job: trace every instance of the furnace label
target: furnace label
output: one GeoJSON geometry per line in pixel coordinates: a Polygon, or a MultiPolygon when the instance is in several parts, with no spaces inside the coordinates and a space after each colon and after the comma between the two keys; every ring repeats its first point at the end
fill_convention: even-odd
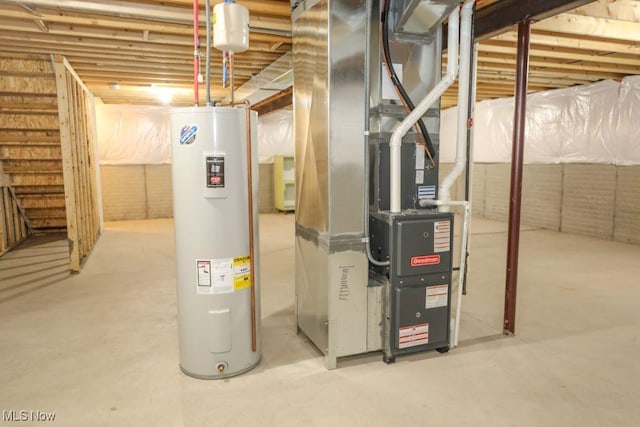
{"type": "Polygon", "coordinates": [[[420,324],[406,327],[400,327],[398,333],[399,339],[398,348],[400,349],[412,347],[429,343],[429,323],[420,324]]]}
{"type": "Polygon", "coordinates": [[[446,307],[448,303],[448,285],[438,285],[434,286],[430,286],[426,288],[426,299],[425,308],[429,309],[441,307],[446,307]]]}
{"type": "Polygon", "coordinates": [[[233,288],[234,290],[238,290],[247,288],[251,286],[251,271],[250,256],[243,256],[241,257],[237,257],[233,259],[233,273],[234,271],[233,288]]]}
{"type": "Polygon", "coordinates": [[[422,256],[417,256],[411,257],[410,264],[413,267],[418,267],[432,265],[436,265],[440,264],[441,258],[440,260],[440,255],[426,255],[422,256]]]}
{"type": "Polygon", "coordinates": [[[448,219],[447,221],[438,221],[434,222],[434,252],[449,252],[450,250],[451,223],[448,219]]]}

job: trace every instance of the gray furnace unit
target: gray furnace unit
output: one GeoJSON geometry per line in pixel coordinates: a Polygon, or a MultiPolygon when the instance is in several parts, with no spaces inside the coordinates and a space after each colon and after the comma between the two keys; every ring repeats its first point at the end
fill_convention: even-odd
{"type": "Polygon", "coordinates": [[[452,345],[452,284],[453,214],[438,206],[438,195],[440,102],[438,96],[420,116],[420,120],[394,145],[393,132],[398,130],[416,103],[441,86],[442,22],[451,14],[456,38],[452,44],[457,45],[459,1],[363,0],[307,0],[293,3],[294,108],[296,151],[296,315],[298,330],[306,334],[325,355],[326,366],[332,369],[340,357],[382,350],[385,362],[393,362],[398,355],[434,349],[444,352],[452,345]]]}

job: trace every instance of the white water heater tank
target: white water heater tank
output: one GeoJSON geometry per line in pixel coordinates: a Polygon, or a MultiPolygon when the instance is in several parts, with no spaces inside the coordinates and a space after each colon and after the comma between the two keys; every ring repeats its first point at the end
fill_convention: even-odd
{"type": "Polygon", "coordinates": [[[179,335],[180,367],[187,375],[207,379],[222,378],[242,373],[256,366],[261,358],[260,332],[257,193],[258,187],[257,141],[256,130],[257,115],[254,111],[248,127],[246,109],[227,107],[189,107],[172,109],[171,114],[171,141],[179,335]],[[249,197],[253,201],[253,260],[250,252],[249,197]],[[247,155],[251,160],[253,194],[248,194],[248,174],[247,155]],[[246,129],[250,129],[252,141],[252,153],[247,153],[246,129]]]}
{"type": "Polygon", "coordinates": [[[213,11],[213,44],[216,49],[223,51],[238,52],[242,52],[248,49],[249,45],[249,13],[247,8],[239,4],[226,2],[215,4],[213,11]]]}

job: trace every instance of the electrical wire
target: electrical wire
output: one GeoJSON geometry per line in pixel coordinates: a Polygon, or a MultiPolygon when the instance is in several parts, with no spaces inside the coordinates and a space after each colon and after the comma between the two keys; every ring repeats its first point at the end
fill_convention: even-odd
{"type": "MultiPolygon", "coordinates": [[[[394,68],[391,59],[389,44],[389,30],[388,19],[390,7],[390,0],[385,0],[381,17],[381,24],[382,28],[381,35],[381,42],[383,53],[385,67],[394,87],[407,114],[414,110],[415,106],[409,96],[404,87],[400,81],[394,68]]],[[[415,128],[420,140],[429,158],[432,167],[435,167],[435,149],[431,140],[430,136],[422,119],[416,122],[415,128]]]]}

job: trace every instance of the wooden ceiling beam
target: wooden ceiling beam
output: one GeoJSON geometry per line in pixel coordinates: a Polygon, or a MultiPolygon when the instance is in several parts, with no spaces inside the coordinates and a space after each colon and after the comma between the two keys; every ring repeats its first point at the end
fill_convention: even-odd
{"type": "Polygon", "coordinates": [[[594,0],[529,0],[525,1],[517,0],[503,0],[489,5],[478,10],[475,19],[475,39],[482,40],[491,37],[502,32],[527,19],[534,20],[541,20],[589,3],[594,0]]]}
{"type": "MultiPolygon", "coordinates": [[[[75,37],[101,38],[134,41],[143,41],[151,43],[163,43],[179,45],[192,45],[193,30],[191,27],[173,24],[173,27],[180,28],[180,31],[172,30],[167,32],[167,24],[161,24],[130,22],[132,20],[121,20],[120,26],[110,25],[95,25],[99,22],[105,21],[86,18],[82,19],[60,19],[60,16],[54,15],[52,20],[48,14],[43,20],[49,22],[47,32],[56,35],[65,35],[75,37]]],[[[42,32],[40,27],[35,28],[32,24],[34,20],[22,11],[3,11],[3,18],[0,27],[6,30],[33,32],[42,32]]],[[[285,36],[255,32],[250,32],[249,36],[250,44],[254,42],[279,43],[291,43],[291,38],[285,36]]]]}
{"type": "MultiPolygon", "coordinates": [[[[132,51],[112,53],[101,52],[91,48],[61,46],[57,43],[41,43],[36,47],[32,44],[12,41],[11,45],[5,44],[2,48],[5,56],[25,55],[21,52],[29,51],[33,52],[37,47],[43,54],[31,53],[31,57],[49,60],[51,54],[65,55],[71,63],[92,63],[99,64],[105,61],[123,63],[137,63],[148,64],[152,66],[158,66],[180,64],[193,64],[193,57],[187,54],[179,55],[168,55],[160,53],[154,54],[147,52],[132,51]]],[[[237,66],[267,64],[278,58],[281,54],[253,52],[245,52],[235,58],[237,66]]],[[[213,58],[213,69],[219,64],[220,58],[213,58]]]]}
{"type": "MultiPolygon", "coordinates": [[[[66,10],[124,18],[144,19],[172,23],[190,24],[193,19],[191,8],[159,5],[142,4],[131,1],[118,1],[112,0],[108,2],[85,0],[21,0],[21,3],[34,8],[42,7],[49,8],[58,8],[66,10]]],[[[250,28],[257,29],[286,32],[291,33],[291,23],[289,18],[282,17],[262,16],[250,13],[250,28]]],[[[203,12],[200,16],[200,26],[206,25],[206,19],[203,12]]],[[[10,4],[15,2],[9,0],[0,0],[0,4],[10,4]]]]}
{"type": "MultiPolygon", "coordinates": [[[[243,5],[249,9],[250,13],[284,17],[290,17],[290,4],[288,1],[258,0],[237,0],[236,3],[243,5]]],[[[137,0],[138,3],[173,6],[191,8],[193,4],[193,0],[137,0]]],[[[204,9],[204,1],[200,0],[200,9],[204,9]]],[[[211,2],[212,6],[221,0],[216,0],[211,2]]]]}
{"type": "Polygon", "coordinates": [[[631,42],[640,43],[640,22],[616,21],[608,19],[564,13],[533,24],[532,29],[543,30],[576,35],[578,36],[586,34],[593,36],[605,37],[611,39],[623,40],[631,42]]]}
{"type": "MultiPolygon", "coordinates": [[[[584,70],[600,72],[620,73],[630,75],[638,74],[638,67],[614,64],[588,63],[566,63],[556,58],[544,57],[544,56],[531,57],[530,66],[536,66],[545,67],[549,66],[566,68],[568,70],[584,70]]],[[[515,54],[509,54],[480,52],[478,58],[482,61],[505,64],[510,64],[515,67],[515,54]]]]}
{"type": "Polygon", "coordinates": [[[626,0],[604,1],[595,1],[594,2],[571,11],[571,14],[578,15],[588,16],[620,21],[640,22],[640,3],[636,0],[626,0]]]}
{"type": "MultiPolygon", "coordinates": [[[[531,45],[530,52],[531,59],[538,57],[551,58],[558,59],[560,63],[583,62],[589,62],[605,64],[616,64],[636,67],[640,67],[640,56],[635,56],[628,55],[624,57],[620,54],[604,55],[593,55],[582,53],[576,49],[560,48],[535,45],[531,45]]],[[[502,42],[488,40],[479,44],[479,51],[489,53],[515,54],[515,50],[510,44],[502,42]]]]}
{"type": "MultiPolygon", "coordinates": [[[[187,55],[192,54],[192,50],[187,45],[183,46],[169,45],[154,45],[146,43],[142,41],[138,42],[118,40],[112,40],[86,37],[80,38],[68,36],[56,35],[50,35],[38,33],[21,33],[17,34],[12,31],[3,30],[0,30],[0,39],[9,42],[8,44],[15,42],[29,42],[33,43],[33,47],[36,52],[46,53],[46,50],[39,47],[45,44],[51,44],[63,46],[80,46],[86,49],[105,49],[112,52],[121,51],[137,51],[145,54],[153,52],[160,56],[165,55],[179,54],[187,55]]],[[[251,51],[256,52],[274,52],[269,43],[254,43],[251,47],[251,51]]],[[[275,53],[280,52],[281,54],[288,51],[288,45],[284,45],[275,51],[275,53]]]]}
{"type": "MultiPolygon", "coordinates": [[[[529,71],[531,75],[541,76],[542,75],[546,75],[558,77],[565,77],[569,79],[580,79],[596,81],[602,79],[616,79],[626,75],[623,73],[597,72],[585,70],[577,70],[567,69],[563,67],[543,66],[530,66],[529,71]]],[[[483,72],[490,71],[499,71],[511,74],[515,74],[515,70],[513,64],[495,63],[484,61],[478,61],[478,70],[483,72]]]]}
{"type": "Polygon", "coordinates": [[[258,112],[258,115],[265,115],[277,110],[287,107],[292,104],[293,100],[293,86],[286,89],[277,93],[266,99],[255,104],[252,109],[258,112]]]}
{"type": "MultiPolygon", "coordinates": [[[[533,30],[531,36],[531,43],[535,45],[544,46],[563,47],[567,47],[575,49],[583,49],[593,51],[622,53],[636,55],[640,54],[640,46],[634,46],[623,42],[604,39],[598,40],[591,40],[561,33],[548,32],[537,30],[533,30]]],[[[494,37],[491,39],[505,42],[514,43],[514,49],[517,38],[517,33],[513,30],[494,37]]]]}

